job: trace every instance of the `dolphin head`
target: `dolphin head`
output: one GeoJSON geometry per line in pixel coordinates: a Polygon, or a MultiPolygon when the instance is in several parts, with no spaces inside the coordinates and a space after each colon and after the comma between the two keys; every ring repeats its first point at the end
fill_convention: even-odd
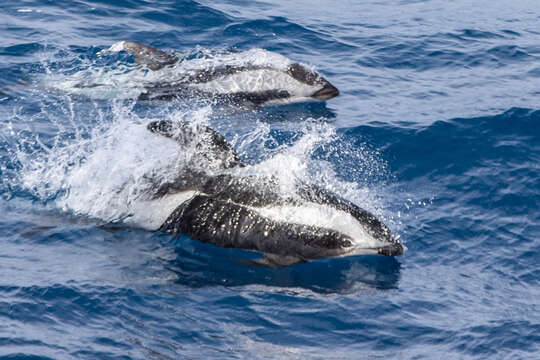
{"type": "Polygon", "coordinates": [[[328,81],[324,77],[319,74],[314,72],[307,69],[303,66],[297,63],[293,63],[295,64],[290,65],[286,72],[296,80],[307,85],[317,87],[317,89],[311,96],[312,98],[323,101],[331,99],[339,95],[339,90],[328,81]]]}

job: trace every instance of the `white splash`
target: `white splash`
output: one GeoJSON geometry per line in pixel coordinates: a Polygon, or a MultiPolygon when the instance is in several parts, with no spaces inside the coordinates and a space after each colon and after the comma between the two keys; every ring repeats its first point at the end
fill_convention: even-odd
{"type": "MultiPolygon", "coordinates": [[[[38,137],[23,139],[24,133],[11,131],[20,143],[14,155],[22,167],[16,177],[21,187],[43,201],[53,201],[58,208],[69,213],[99,219],[105,222],[121,222],[151,230],[156,230],[166,218],[181,202],[180,195],[162,199],[158,202],[151,201],[154,190],[163,183],[173,181],[191,160],[194,150],[186,147],[181,148],[175,141],[147,130],[146,126],[148,122],[162,119],[140,118],[133,113],[131,107],[116,105],[112,110],[113,121],[101,120],[89,131],[85,130],[84,117],[70,120],[61,122],[53,121],[59,132],[52,144],[45,145],[38,137]],[[34,150],[27,150],[27,143],[33,145],[34,150]]],[[[180,111],[170,113],[169,118],[173,120],[188,120],[202,123],[206,122],[207,108],[187,113],[180,111]]],[[[52,120],[57,116],[65,116],[65,108],[58,115],[49,110],[48,115],[52,120]]],[[[74,103],[68,103],[67,108],[71,107],[74,103]]]]}

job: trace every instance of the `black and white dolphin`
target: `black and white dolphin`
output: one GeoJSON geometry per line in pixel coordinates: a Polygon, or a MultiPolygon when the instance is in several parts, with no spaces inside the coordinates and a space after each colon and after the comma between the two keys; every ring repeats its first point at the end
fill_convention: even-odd
{"type": "MultiPolygon", "coordinates": [[[[378,254],[392,256],[403,254],[404,249],[388,227],[369,212],[346,200],[322,188],[302,183],[296,184],[294,193],[283,197],[278,180],[274,178],[250,176],[238,177],[226,171],[212,175],[205,171],[195,171],[185,170],[174,180],[157,186],[153,196],[155,200],[168,198],[177,202],[177,206],[158,228],[163,231],[175,234],[184,234],[201,241],[224,247],[258,251],[265,254],[265,258],[255,263],[270,266],[285,266],[313,259],[363,254],[378,254]]],[[[196,130],[186,123],[173,123],[165,120],[149,123],[148,128],[151,132],[163,135],[185,145],[190,142],[204,140],[205,144],[195,144],[195,148],[199,147],[205,151],[195,160],[199,163],[219,161],[223,170],[247,167],[222,136],[208,127],[200,127],[196,130]],[[201,131],[204,136],[193,140],[193,131],[201,131]]]]}
{"type": "MultiPolygon", "coordinates": [[[[319,100],[324,101],[339,95],[339,90],[319,74],[278,54],[259,49],[245,52],[247,57],[252,56],[267,57],[269,61],[242,58],[242,53],[223,56],[221,62],[207,62],[195,60],[181,60],[174,55],[133,41],[122,41],[112,45],[108,50],[114,52],[125,51],[133,55],[136,62],[149,69],[154,74],[141,77],[139,100],[168,100],[178,98],[190,98],[194,97],[210,99],[214,101],[238,104],[261,105],[319,100]]],[[[85,81],[74,85],[80,88],[105,86],[105,84],[96,84],[85,81]]]]}

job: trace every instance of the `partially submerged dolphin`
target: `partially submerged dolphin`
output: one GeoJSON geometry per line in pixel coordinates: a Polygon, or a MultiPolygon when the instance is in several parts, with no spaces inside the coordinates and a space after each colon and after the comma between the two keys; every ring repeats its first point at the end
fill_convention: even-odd
{"type": "MultiPolygon", "coordinates": [[[[362,254],[399,255],[404,252],[404,248],[386,225],[369,212],[346,200],[322,188],[302,183],[296,184],[295,194],[284,196],[279,192],[279,182],[276,178],[240,177],[225,173],[210,175],[204,171],[187,171],[178,176],[175,180],[157,187],[153,196],[157,200],[170,197],[180,202],[160,227],[160,230],[175,234],[184,234],[201,241],[224,247],[258,251],[266,255],[262,260],[248,263],[270,266],[285,266],[320,258],[362,254]]],[[[201,127],[200,131],[205,135],[204,155],[197,158],[199,163],[219,161],[223,169],[232,169],[246,166],[222,136],[208,127],[201,127]]],[[[150,131],[170,138],[183,144],[192,140],[193,127],[183,122],[157,121],[147,125],[150,131]]]]}
{"type": "Polygon", "coordinates": [[[189,69],[189,61],[182,62],[176,56],[140,43],[129,41],[122,41],[111,45],[110,51],[125,51],[133,55],[136,62],[155,72],[167,72],[181,64],[186,67],[186,75],[177,79],[173,74],[167,79],[160,77],[158,82],[146,82],[138,100],[168,100],[177,98],[196,97],[207,98],[221,102],[248,104],[257,106],[267,104],[316,100],[326,101],[340,94],[338,89],[319,74],[310,70],[298,63],[293,63],[280,55],[280,59],[286,59],[289,64],[255,64],[251,63],[239,64],[220,64],[201,69],[189,69]]]}

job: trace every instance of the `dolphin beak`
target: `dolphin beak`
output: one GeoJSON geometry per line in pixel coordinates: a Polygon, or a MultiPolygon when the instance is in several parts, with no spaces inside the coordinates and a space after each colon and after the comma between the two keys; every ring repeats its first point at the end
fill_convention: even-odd
{"type": "Polygon", "coordinates": [[[331,99],[339,95],[339,90],[331,84],[328,81],[323,87],[323,88],[319,90],[312,95],[313,98],[323,101],[331,99]]]}
{"type": "Polygon", "coordinates": [[[378,254],[388,256],[397,256],[403,254],[405,250],[404,248],[400,243],[396,242],[396,243],[391,244],[377,249],[378,254]]]}

